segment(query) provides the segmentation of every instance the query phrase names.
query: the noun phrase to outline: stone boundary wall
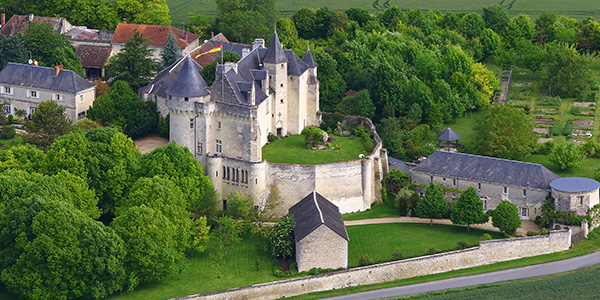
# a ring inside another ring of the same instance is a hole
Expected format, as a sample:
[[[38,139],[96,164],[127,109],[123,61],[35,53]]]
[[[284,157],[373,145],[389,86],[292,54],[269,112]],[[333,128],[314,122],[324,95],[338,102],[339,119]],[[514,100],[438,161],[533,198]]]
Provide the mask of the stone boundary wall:
[[[564,229],[556,231],[552,231],[547,235],[485,241],[481,241],[477,247],[449,252],[356,268],[324,274],[266,283],[203,294],[193,295],[174,299],[178,300],[257,299],[273,299],[320,291],[345,288],[353,286],[372,284],[425,275],[447,272],[453,270],[467,268],[526,257],[534,256],[567,250],[571,245],[571,229]]]

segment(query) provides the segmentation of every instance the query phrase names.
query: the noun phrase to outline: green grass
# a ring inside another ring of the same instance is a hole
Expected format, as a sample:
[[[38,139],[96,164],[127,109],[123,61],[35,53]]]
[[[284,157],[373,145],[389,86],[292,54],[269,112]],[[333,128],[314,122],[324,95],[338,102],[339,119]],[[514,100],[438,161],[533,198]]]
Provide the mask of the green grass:
[[[388,194],[388,198],[383,202],[377,202],[372,204],[370,209],[361,212],[346,214],[342,216],[344,221],[354,220],[371,219],[377,218],[396,217],[400,216],[397,209],[394,206],[395,196],[391,194]]]
[[[4,140],[0,140],[0,148],[9,148],[15,146],[17,146],[23,143],[23,138],[22,136],[17,134],[13,139]]]
[[[453,250],[457,249],[457,241],[465,240],[471,246],[477,245],[481,236],[485,233],[491,234],[493,238],[501,238],[505,236],[501,233],[471,228],[470,232],[464,227],[449,225],[435,224],[431,226],[428,224],[406,223],[388,223],[386,224],[376,224],[347,226],[347,231],[350,239],[348,259],[349,267],[354,267],[358,266],[359,256],[366,254],[374,261],[388,261],[392,260],[392,253],[397,252],[405,252],[405,257],[413,257],[427,255],[430,248],[434,248],[441,252],[443,250]]]
[[[474,150],[478,143],[478,139],[476,137],[476,131],[475,129],[479,127],[478,122],[479,124],[481,118],[486,112],[467,112],[465,117],[457,119],[455,123],[446,124],[445,128],[446,127],[450,127],[457,133],[462,137],[458,142],[466,147],[463,152],[468,153],[475,153],[475,150]],[[435,139],[435,135],[439,134],[439,132],[434,134],[433,138]]]
[[[600,238],[594,237],[590,233],[590,239],[583,240],[575,245],[569,250],[560,252],[508,261],[471,268],[456,270],[444,273],[416,277],[376,284],[359,286],[343,289],[311,293],[285,299],[293,299],[297,300],[306,299],[317,299],[367,291],[386,288],[413,284],[463,276],[478,274],[508,269],[515,268],[544,263],[553,261],[562,260],[595,252],[600,250]]]
[[[437,300],[448,299],[486,299],[491,300],[496,299],[500,300],[507,299],[589,299],[597,295],[598,279],[600,276],[600,264],[588,267],[563,273],[496,283],[479,285],[475,286],[420,294],[411,296],[407,296],[393,299],[433,299]]]
[[[575,168],[571,168],[566,170],[561,170],[555,165],[549,161],[547,155],[533,154],[522,160],[529,162],[541,164],[556,174],[561,177],[582,177],[593,178],[594,173],[600,166],[600,158],[585,158],[579,167]]]
[[[292,135],[273,142],[263,147],[262,151],[263,159],[272,163],[295,164],[301,164],[310,165],[357,160],[360,153],[368,155],[360,139],[352,139],[345,137],[334,136],[335,141],[331,144],[336,144],[341,146],[340,150],[327,149],[319,150],[306,149],[304,142],[304,136],[300,135]]]
[[[373,14],[377,13],[377,9],[384,9],[388,6],[395,5],[403,9],[414,9],[419,8],[424,11],[430,10],[451,11],[459,13],[482,12],[483,7],[500,4],[507,9],[509,15],[529,14],[533,20],[544,10],[551,10],[559,14],[582,20],[590,16],[600,19],[600,12],[597,8],[596,0],[561,1],[557,0],[518,0],[514,1],[486,0],[439,1],[435,0],[351,0],[342,1],[326,0],[317,1],[313,0],[298,1],[294,0],[279,0],[274,3],[280,15],[290,17],[296,10],[306,7],[320,8],[327,7],[335,11],[341,11],[353,7],[364,8]],[[173,25],[178,26],[189,21],[189,15],[200,13],[214,18],[216,14],[216,5],[214,0],[167,0]]]

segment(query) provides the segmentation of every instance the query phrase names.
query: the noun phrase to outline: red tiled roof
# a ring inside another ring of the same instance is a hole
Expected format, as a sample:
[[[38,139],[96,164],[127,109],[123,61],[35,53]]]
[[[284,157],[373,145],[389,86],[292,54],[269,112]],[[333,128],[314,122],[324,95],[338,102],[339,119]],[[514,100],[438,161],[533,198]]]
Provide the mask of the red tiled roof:
[[[187,39],[185,35],[186,31],[176,28],[170,26],[154,25],[136,24],[120,23],[118,24],[111,42],[125,44],[129,38],[130,38],[134,35],[136,30],[141,33],[143,37],[149,40],[151,46],[161,46],[165,43],[169,33],[173,34],[179,47],[184,48],[195,40],[199,38],[199,35],[187,32]]]
[[[190,56],[201,66],[203,67],[215,61],[218,57],[218,53],[214,52],[212,53],[208,53],[196,58],[196,56],[202,53],[204,53],[214,48],[210,42],[211,41],[208,41],[196,48],[190,52]]]
[[[29,15],[13,15],[9,21],[0,29],[0,34],[7,36],[12,36],[16,34],[24,35],[25,32],[29,25]],[[65,18],[57,18],[47,17],[33,16],[33,21],[40,23],[47,23],[51,24],[54,30],[60,33],[61,31],[62,23],[61,21]]]
[[[76,47],[76,56],[81,57],[81,63],[84,68],[103,68],[109,57],[111,52],[112,48],[111,46],[99,46],[82,44]]]

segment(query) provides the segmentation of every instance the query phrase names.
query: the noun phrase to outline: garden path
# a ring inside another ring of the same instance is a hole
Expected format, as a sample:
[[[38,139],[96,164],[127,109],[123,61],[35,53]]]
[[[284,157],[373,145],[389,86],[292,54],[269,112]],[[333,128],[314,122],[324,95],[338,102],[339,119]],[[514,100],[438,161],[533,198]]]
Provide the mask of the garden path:
[[[142,154],[145,154],[151,152],[156,148],[160,146],[166,146],[169,142],[169,140],[157,136],[151,135],[134,140],[134,145],[139,149]]]

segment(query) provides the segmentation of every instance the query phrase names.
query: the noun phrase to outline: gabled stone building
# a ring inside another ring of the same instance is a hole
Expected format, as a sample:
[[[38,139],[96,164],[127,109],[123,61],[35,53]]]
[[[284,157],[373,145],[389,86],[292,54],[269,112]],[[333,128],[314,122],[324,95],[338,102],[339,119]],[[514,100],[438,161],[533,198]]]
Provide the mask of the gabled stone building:
[[[300,201],[289,209],[289,215],[294,218],[295,224],[294,231],[296,246],[296,260],[299,272],[308,271],[313,268],[332,269],[347,268],[348,264],[348,246],[349,238],[338,207],[318,193],[314,191]]]
[[[559,177],[542,165],[517,161],[459,153],[455,153],[443,151],[436,151],[411,170],[412,182],[426,185],[432,182],[451,188],[445,195],[447,199],[454,199],[460,197],[460,192],[472,187],[476,190],[483,203],[485,210],[495,209],[501,200],[507,200],[514,204],[518,207],[521,218],[532,220],[541,213],[540,209],[546,197],[551,192],[550,183]]]
[[[8,63],[0,72],[0,101],[7,103],[6,114],[17,115],[17,111],[25,111],[25,116],[29,116],[35,109],[39,103],[45,100],[56,100],[58,103],[66,108],[66,113],[74,124],[80,119],[85,118],[87,111],[92,105],[95,98],[95,86],[71,70],[64,70],[58,67],[52,68],[31,65],[12,63]]]

